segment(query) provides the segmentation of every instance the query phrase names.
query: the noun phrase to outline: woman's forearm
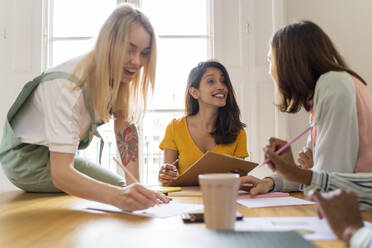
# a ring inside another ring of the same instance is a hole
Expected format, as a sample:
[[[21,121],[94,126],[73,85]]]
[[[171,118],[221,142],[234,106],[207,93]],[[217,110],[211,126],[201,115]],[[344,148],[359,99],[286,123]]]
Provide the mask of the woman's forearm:
[[[86,199],[91,200],[97,201],[109,204],[113,204],[114,201],[119,192],[119,188],[115,186],[100,182],[85,175],[76,170],[73,165],[74,159],[74,154],[51,152],[51,172],[54,185],[61,190],[69,194]]]
[[[308,169],[300,169],[296,182],[306,185],[310,185],[311,184],[312,176],[312,171]]]
[[[115,134],[118,148],[121,160],[124,166],[126,166],[135,178],[139,181],[139,177],[138,154],[138,134],[135,125],[131,124],[130,126],[128,122],[126,122],[116,118],[115,123]],[[127,185],[135,182],[127,175],[125,175]]]

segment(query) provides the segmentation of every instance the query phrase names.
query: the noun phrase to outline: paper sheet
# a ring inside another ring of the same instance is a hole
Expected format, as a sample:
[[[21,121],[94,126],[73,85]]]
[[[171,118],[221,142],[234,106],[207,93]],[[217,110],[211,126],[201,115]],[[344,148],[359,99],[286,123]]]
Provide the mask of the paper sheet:
[[[303,236],[306,240],[337,240],[337,237],[333,233],[325,219],[320,219],[317,217],[259,217],[255,218],[245,218],[241,221],[237,221],[235,224],[235,230],[238,231],[296,231]]]
[[[157,205],[153,207],[143,210],[138,210],[133,212],[122,210],[113,206],[101,203],[94,203],[90,204],[87,208],[89,209],[101,211],[115,212],[120,213],[133,215],[140,216],[156,218],[156,217],[160,218],[164,218],[177,215],[203,210],[203,205],[199,204],[180,203],[174,202],[169,202],[171,203]]]
[[[249,208],[272,207],[281,206],[306,205],[311,205],[315,203],[310,201],[300,199],[295,197],[287,196],[289,197],[279,197],[259,198],[252,198],[238,199],[237,202],[242,205]]]

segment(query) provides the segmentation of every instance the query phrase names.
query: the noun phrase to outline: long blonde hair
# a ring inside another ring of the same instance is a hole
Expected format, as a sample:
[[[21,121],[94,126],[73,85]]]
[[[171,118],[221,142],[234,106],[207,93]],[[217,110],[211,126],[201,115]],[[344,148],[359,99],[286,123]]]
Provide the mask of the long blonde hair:
[[[124,4],[116,8],[101,28],[94,50],[87,54],[77,67],[74,73],[81,71],[81,83],[86,85],[94,107],[100,118],[106,123],[111,117],[110,109],[108,105],[110,101],[110,88],[112,88],[111,103],[113,113],[118,113],[121,117],[130,122],[136,122],[142,119],[146,106],[146,100],[149,93],[153,91],[154,87],[156,64],[156,39],[153,28],[149,20],[143,13],[127,4]],[[149,33],[151,40],[151,50],[147,64],[136,74],[131,83],[121,83],[124,65],[127,55],[129,31],[136,25],[140,25]]]

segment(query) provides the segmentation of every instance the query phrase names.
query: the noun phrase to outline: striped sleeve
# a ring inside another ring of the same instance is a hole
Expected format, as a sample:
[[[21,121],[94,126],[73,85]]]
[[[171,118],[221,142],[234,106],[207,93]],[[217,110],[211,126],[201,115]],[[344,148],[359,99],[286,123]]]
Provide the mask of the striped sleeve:
[[[371,248],[372,246],[372,225],[369,224],[360,229],[354,234],[350,240],[349,244],[351,248]]]
[[[301,184],[294,182],[293,182],[280,178],[278,175],[274,174],[270,176],[269,176],[274,182],[274,187],[272,191],[277,192],[293,192],[300,191],[300,188]]]
[[[340,189],[349,190],[353,191],[358,199],[359,206],[361,210],[372,210],[372,173],[346,173],[318,171],[313,171],[311,186],[315,186],[325,192],[331,191],[336,189]],[[304,189],[303,185],[301,188]]]

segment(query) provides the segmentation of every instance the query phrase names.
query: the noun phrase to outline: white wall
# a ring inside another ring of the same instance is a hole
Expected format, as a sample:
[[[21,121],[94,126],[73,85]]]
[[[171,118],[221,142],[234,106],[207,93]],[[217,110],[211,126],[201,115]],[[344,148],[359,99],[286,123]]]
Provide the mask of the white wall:
[[[275,108],[273,104],[274,100],[274,89],[272,81],[268,73],[268,64],[266,59],[269,39],[273,31],[272,8],[272,0],[238,0],[234,1],[216,0],[214,8],[215,14],[218,18],[214,19],[215,27],[214,31],[215,47],[215,57],[227,67],[233,83],[234,88],[237,94],[237,98],[242,114],[242,120],[247,124],[248,146],[248,150],[252,156],[252,160],[259,162],[263,161],[262,147],[267,143],[267,137],[275,135]]]
[[[286,6],[287,20],[288,23],[304,19],[310,20],[318,24],[331,38],[339,51],[348,63],[350,67],[363,77],[367,82],[370,91],[372,91],[372,1],[368,0],[310,0],[287,0]],[[288,120],[289,132],[289,136],[294,136],[305,128],[308,122],[307,113],[301,112],[300,114],[290,115]],[[305,143],[305,137],[302,140],[296,143],[293,150],[298,151]]]
[[[278,113],[273,105],[275,95],[272,81],[267,72],[268,68],[266,60],[268,42],[273,32],[285,24],[298,20],[307,19],[315,22],[327,32],[352,69],[359,73],[369,83],[369,87],[372,91],[372,51],[371,47],[372,41],[372,1],[368,0],[271,0],[240,0],[232,1],[216,0],[216,13],[219,18],[215,20],[216,25],[215,36],[215,56],[227,66],[236,89],[243,120],[247,124],[248,140],[248,150],[253,153],[253,160],[259,162],[263,160],[262,148],[267,142],[267,137],[276,136],[287,140],[301,132],[308,124],[308,115],[305,111],[295,114],[288,114]],[[300,151],[307,141],[305,136],[292,146],[294,154]],[[249,24],[249,33],[246,29],[246,24]]]
[[[7,112],[19,92],[26,81],[31,79],[41,71],[41,44],[42,36],[41,32],[42,22],[42,13],[41,15],[42,4],[42,0],[0,0],[0,91],[0,138],[2,135],[2,130]],[[9,182],[3,173],[2,169],[0,169],[0,190],[15,189]]]

